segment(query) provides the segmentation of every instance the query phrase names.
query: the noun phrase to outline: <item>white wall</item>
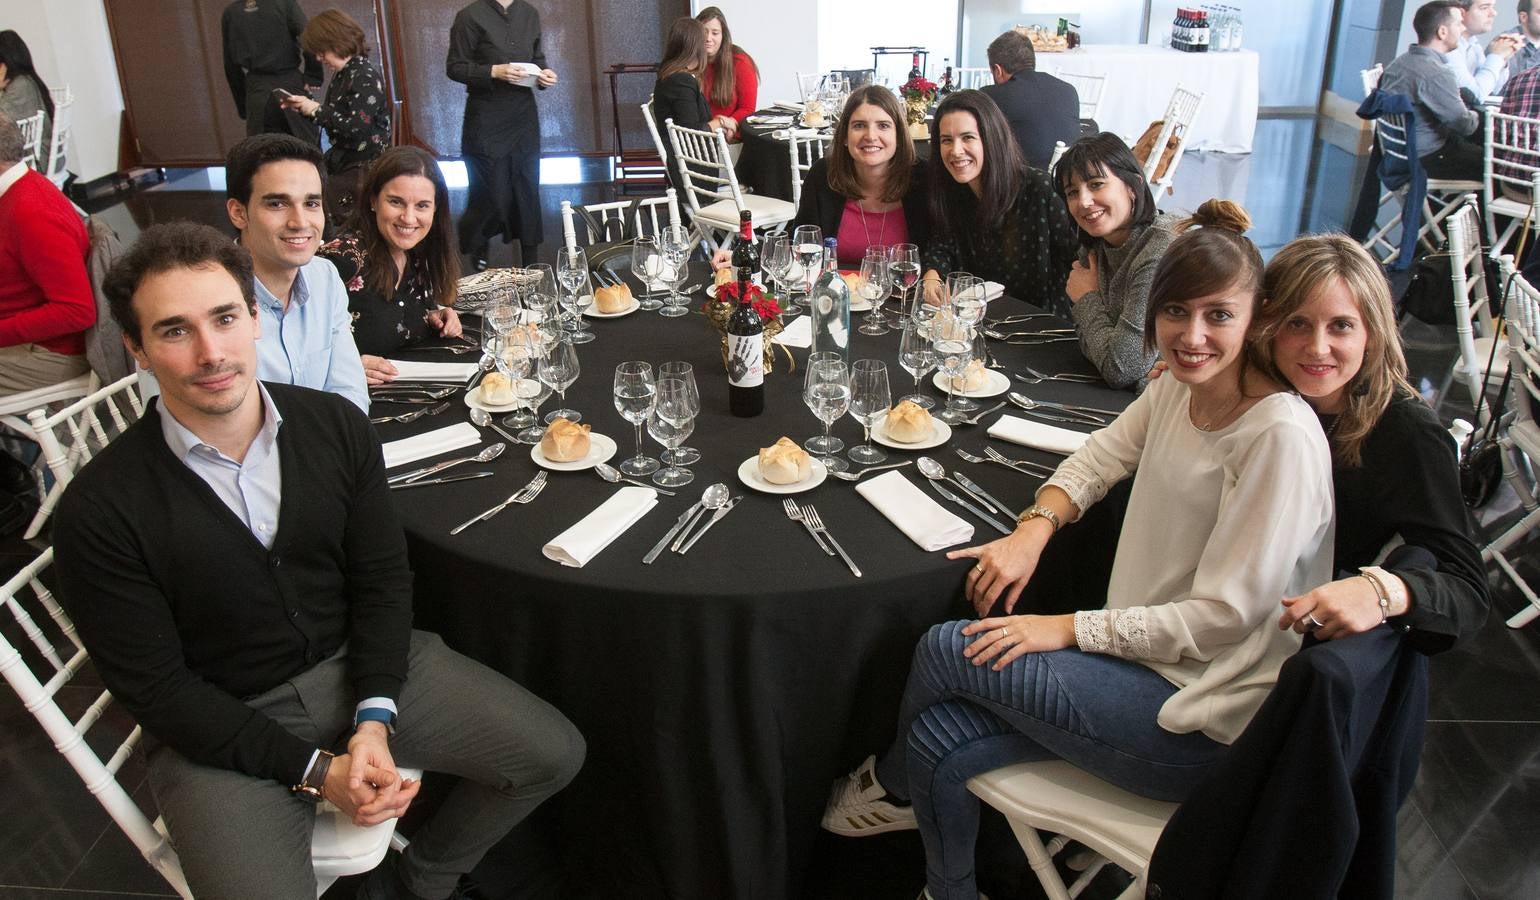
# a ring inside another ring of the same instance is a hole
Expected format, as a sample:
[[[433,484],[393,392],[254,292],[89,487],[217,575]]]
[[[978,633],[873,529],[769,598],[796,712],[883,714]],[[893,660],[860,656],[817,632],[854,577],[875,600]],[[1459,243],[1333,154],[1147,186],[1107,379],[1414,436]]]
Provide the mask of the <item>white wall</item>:
[[[75,97],[71,138],[67,143],[68,169],[86,181],[117,171],[119,130],[123,105],[104,7],[100,0],[0,0],[0,28],[16,30],[27,43],[39,74],[52,89],[70,85]]]
[[[796,72],[809,73],[819,71],[817,29],[820,3],[816,0],[704,0],[692,0],[692,11],[712,5],[719,6],[730,25],[735,43],[753,57],[760,71],[759,107],[764,107],[776,100],[796,100],[799,95],[796,84]]]
[[[947,60],[956,65],[958,2],[954,0],[844,0],[824,0],[818,4],[817,30],[818,62],[817,71],[871,68],[873,59],[871,48],[875,46],[919,46],[928,49],[926,76],[938,82]],[[902,83],[910,68],[912,60],[899,56],[884,57],[882,71],[892,84]]]

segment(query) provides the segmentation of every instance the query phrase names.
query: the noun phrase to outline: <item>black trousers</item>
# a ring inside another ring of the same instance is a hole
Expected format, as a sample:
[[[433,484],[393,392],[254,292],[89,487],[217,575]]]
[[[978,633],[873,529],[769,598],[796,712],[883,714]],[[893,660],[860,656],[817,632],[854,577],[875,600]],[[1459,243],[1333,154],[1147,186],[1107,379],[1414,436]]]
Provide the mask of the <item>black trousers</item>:
[[[1421,165],[1429,178],[1480,181],[1483,176],[1483,149],[1481,143],[1451,136],[1436,152],[1421,156]]]
[[[290,134],[320,147],[319,129],[314,120],[295,111],[283,109],[273,91],[278,87],[295,94],[303,94],[305,90],[302,74],[297,70],[280,73],[247,72],[246,82],[245,119],[248,137],[265,133],[279,133]]]
[[[460,252],[469,254],[499,235],[505,243],[517,240],[524,244],[540,244],[543,239],[539,191],[539,171],[540,159],[538,151],[512,153],[501,157],[464,153],[468,179],[467,207],[459,223]]]

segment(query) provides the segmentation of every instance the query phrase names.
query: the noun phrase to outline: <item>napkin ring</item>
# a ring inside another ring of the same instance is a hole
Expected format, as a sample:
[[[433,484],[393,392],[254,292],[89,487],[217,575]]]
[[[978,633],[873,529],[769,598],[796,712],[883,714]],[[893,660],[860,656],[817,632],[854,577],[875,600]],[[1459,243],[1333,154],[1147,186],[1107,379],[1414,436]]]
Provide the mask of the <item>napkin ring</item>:
[[[1055,533],[1062,527],[1062,523],[1057,513],[1043,504],[1034,504],[1021,513],[1017,520],[1018,525],[1035,518],[1042,518],[1048,521]]]

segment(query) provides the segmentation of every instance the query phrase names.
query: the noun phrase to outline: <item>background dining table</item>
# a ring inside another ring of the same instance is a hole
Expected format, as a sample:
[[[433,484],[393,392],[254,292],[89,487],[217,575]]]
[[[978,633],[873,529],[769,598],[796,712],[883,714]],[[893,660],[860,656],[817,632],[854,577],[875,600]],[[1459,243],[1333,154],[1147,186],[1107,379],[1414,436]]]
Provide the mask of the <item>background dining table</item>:
[[[971,614],[960,592],[969,563],[921,550],[844,481],[831,478],[793,499],[811,505],[865,573],[858,579],[783,513],[782,498],[750,490],[736,475],[740,464],[784,435],[801,442],[821,429],[800,394],[807,350],[778,351],[762,416],[730,416],[718,334],[699,310],[705,296],[696,293],[688,316],[668,320],[648,311],[589,323],[598,339],[577,348],[582,372],[565,397],[593,428],[619,444],[614,466],[635,452],[633,429],[612,406],[613,369],[624,360],[692,362],[703,406],[687,444],[702,451],[693,482],[667,497],[583,568],[565,567],[543,556],[541,547],[618,491],[591,471],[555,472],[537,499],[451,537],[450,528],[512,493],[539,471],[528,446],[513,446],[493,463],[461,467],[494,470],[493,477],[396,492],[415,577],[417,626],[441,634],[449,646],[509,676],[562,710],[587,738],[587,760],[577,779],[530,822],[553,854],[563,897],[692,898],[801,898],[830,782],[890,741],[913,646],[931,624]],[[964,464],[953,448],[982,451],[990,423],[1012,407],[956,429],[947,445],[922,452],[969,476],[1019,511],[1042,481],[996,465]],[[666,552],[649,566],[641,558],[713,481],[745,497],[687,556]],[[1071,341],[1024,348],[991,341],[991,349],[1012,373],[1025,361],[1044,370],[1094,373]],[[1090,384],[1013,381],[1010,388],[1041,398],[1120,410],[1133,395]],[[850,356],[886,360],[895,399],[914,387],[898,362],[899,330],[878,338],[853,333]],[[469,418],[462,391],[444,414],[378,428],[388,442]],[[1009,455],[1054,464],[1058,456],[992,441]],[[833,427],[849,446],[862,438],[860,425],[847,416]],[[989,304],[989,316],[1031,310],[1024,303],[1003,297]],[[975,526],[974,544],[999,536],[968,512],[948,507]],[[466,361],[476,359],[421,348],[401,358]],[[923,453],[889,449],[890,463],[914,459]],[[912,464],[897,471],[918,486],[924,481]],[[374,416],[412,408],[376,402]],[[1064,325],[1046,317],[1020,327]],[[924,392],[941,398],[926,375]],[[485,443],[503,439],[484,428]]]
[[[787,200],[792,200],[792,181],[788,140],[774,136],[778,132],[784,132],[786,125],[757,124],[745,120],[739,129],[743,147],[735,168],[740,184],[757,194]],[[922,160],[929,157],[929,139],[915,140],[916,152]],[[772,108],[756,111],[755,116],[789,115],[784,110]]]

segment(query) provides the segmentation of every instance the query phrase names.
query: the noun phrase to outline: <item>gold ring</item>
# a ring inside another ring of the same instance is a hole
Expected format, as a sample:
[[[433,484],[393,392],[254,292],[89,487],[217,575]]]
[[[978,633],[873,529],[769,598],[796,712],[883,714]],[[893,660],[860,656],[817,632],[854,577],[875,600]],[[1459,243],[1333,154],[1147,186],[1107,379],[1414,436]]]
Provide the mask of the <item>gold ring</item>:
[[[1009,634],[1008,630],[1005,626],[999,629],[999,640],[1004,640]]]
[[[983,566],[981,564],[975,566],[973,570],[975,574],[982,574],[984,570]]]

